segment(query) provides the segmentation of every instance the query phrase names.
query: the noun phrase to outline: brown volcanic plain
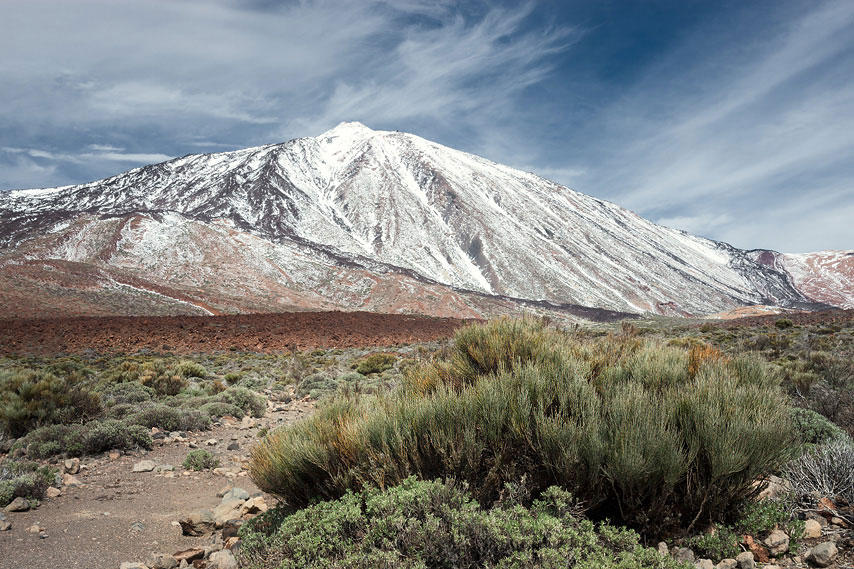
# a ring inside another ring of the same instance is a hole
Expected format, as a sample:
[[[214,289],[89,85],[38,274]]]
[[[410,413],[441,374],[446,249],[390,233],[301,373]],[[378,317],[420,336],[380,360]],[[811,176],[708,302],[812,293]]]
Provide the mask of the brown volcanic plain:
[[[82,353],[89,351],[100,353],[133,353],[141,351],[183,354],[224,351],[277,352],[310,348],[338,348],[397,345],[429,341],[450,337],[456,329],[472,321],[452,318],[440,318],[410,315],[332,311],[212,316],[104,317],[79,317],[40,319],[0,319],[0,354],[53,355]]]

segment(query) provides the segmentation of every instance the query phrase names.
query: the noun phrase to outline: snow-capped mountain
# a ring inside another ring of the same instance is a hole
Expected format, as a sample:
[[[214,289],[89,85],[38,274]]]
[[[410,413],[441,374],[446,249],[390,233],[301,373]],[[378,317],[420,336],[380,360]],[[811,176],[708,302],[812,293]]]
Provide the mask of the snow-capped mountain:
[[[224,153],[186,156],[88,184],[40,190],[22,190],[0,193],[0,278],[20,304],[30,282],[51,282],[64,294],[140,294],[147,298],[144,311],[155,305],[210,311],[252,311],[303,308],[348,308],[483,315],[486,305],[530,301],[588,306],[635,313],[706,314],[753,303],[806,308],[820,302],[840,305],[836,298],[799,288],[794,262],[768,262],[758,254],[654,224],[617,205],[587,196],[534,175],[401,132],[374,131],[358,123],[343,123],[320,136]],[[88,275],[78,285],[70,273]],[[845,302],[854,298],[849,286]]]

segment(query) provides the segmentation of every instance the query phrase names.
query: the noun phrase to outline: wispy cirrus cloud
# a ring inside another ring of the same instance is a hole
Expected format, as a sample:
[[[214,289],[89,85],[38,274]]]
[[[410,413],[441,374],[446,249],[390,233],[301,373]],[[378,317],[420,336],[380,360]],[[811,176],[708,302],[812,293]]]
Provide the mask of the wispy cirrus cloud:
[[[854,208],[854,4],[843,1],[790,7],[788,16],[771,32],[728,44],[710,34],[699,34],[674,51],[629,92],[600,115],[608,134],[597,147],[610,143],[611,158],[601,162],[587,180],[593,190],[662,223],[728,241],[742,247],[766,247],[797,251],[834,247],[854,247],[854,232],[825,223],[827,208]]]

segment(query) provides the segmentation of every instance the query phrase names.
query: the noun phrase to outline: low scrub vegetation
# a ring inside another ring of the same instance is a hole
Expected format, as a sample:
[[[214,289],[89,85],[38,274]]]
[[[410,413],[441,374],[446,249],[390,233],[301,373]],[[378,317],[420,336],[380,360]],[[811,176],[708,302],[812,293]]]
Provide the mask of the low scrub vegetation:
[[[459,330],[448,357],[411,371],[397,390],[374,397],[338,397],[321,408],[312,418],[268,435],[252,450],[251,475],[260,488],[277,495],[294,508],[304,506],[318,498],[334,499],[366,487],[391,488],[413,475],[423,479],[458,479],[467,483],[472,496],[484,505],[495,503],[506,483],[525,478],[534,497],[554,484],[567,489],[585,503],[592,517],[612,519],[655,535],[716,521],[756,494],[753,481],[793,455],[798,443],[776,375],[760,360],[748,357],[726,358],[711,350],[704,356],[627,334],[591,340],[554,330],[537,321],[500,320]]]
[[[640,545],[638,534],[605,524],[596,524],[580,516],[572,495],[556,487],[549,487],[528,507],[511,500],[501,501],[489,508],[481,507],[463,485],[437,481],[419,481],[411,477],[384,491],[370,488],[358,493],[347,492],[340,499],[313,505],[290,515],[281,507],[243,526],[239,554],[241,566],[254,569],[419,568],[499,567],[504,568],[563,568],[569,566],[581,569],[636,568],[677,569],[683,565]]]
[[[48,487],[54,484],[57,473],[56,469],[30,461],[17,461],[6,459],[0,463],[0,508],[4,507],[18,497],[37,500],[42,499]]]
[[[183,462],[184,469],[198,471],[212,469],[219,467],[219,459],[218,459],[206,450],[201,449],[197,449],[189,452]]]
[[[42,459],[57,455],[78,456],[98,453],[114,449],[129,450],[140,448],[150,449],[153,442],[148,429],[143,426],[131,424],[114,419],[95,420],[84,424],[58,425],[49,425],[36,429],[18,440],[15,444],[15,449],[24,449],[28,457]]]

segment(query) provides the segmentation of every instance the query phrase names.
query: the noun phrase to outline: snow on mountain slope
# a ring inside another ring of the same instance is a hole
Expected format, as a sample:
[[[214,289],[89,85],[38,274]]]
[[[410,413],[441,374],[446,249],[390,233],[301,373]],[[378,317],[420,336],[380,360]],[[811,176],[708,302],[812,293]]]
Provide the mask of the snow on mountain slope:
[[[799,254],[784,254],[780,256],[781,265],[791,276],[796,287],[808,297],[818,302],[822,302],[843,308],[854,309],[854,251],[822,251],[817,253]]]
[[[52,258],[112,267],[117,270],[151,272],[161,283],[176,279],[193,288],[225,277],[217,264],[233,265],[235,275],[246,271],[260,280],[246,285],[285,298],[294,285],[278,273],[302,277],[313,254],[321,257],[326,266],[381,274],[488,295],[582,305],[632,312],[705,314],[748,304],[807,305],[811,300],[798,291],[786,272],[733,247],[654,224],[614,204],[596,199],[535,176],[401,132],[374,131],[358,123],[343,123],[320,136],[225,153],[189,156],[133,170],[98,182],[48,190],[18,190],[0,196],[0,248],[25,254],[29,260]],[[158,224],[158,229],[132,238],[115,237],[116,251],[96,255],[85,234],[99,224],[91,220],[139,215]],[[229,235],[230,251],[211,254],[227,225],[242,236]],[[62,234],[62,244],[50,247],[37,237]],[[310,277],[306,295],[326,277]],[[304,256],[291,271],[297,250]]]

